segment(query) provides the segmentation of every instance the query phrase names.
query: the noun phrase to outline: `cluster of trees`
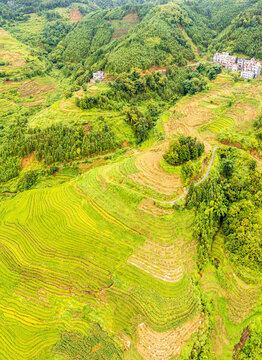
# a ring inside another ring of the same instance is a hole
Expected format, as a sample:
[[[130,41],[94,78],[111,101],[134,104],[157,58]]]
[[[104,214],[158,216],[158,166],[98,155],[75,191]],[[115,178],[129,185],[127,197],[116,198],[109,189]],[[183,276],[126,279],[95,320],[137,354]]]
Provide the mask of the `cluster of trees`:
[[[224,29],[231,24],[235,17],[237,17],[240,12],[244,11],[253,5],[258,0],[248,0],[241,2],[233,0],[230,0],[225,3],[224,0],[215,0],[211,2],[208,0],[201,0],[197,2],[191,1],[192,0],[187,0],[186,3],[190,3],[191,7],[197,12],[205,17],[208,27],[215,30],[216,34],[221,32]]]
[[[155,65],[161,66],[174,64],[185,65],[188,60],[194,59],[194,54],[190,44],[179,27],[180,23],[186,22],[188,15],[178,5],[172,4],[161,5],[162,7],[155,7],[151,4],[142,6],[136,5],[108,11],[103,11],[87,15],[67,37],[61,43],[57,49],[52,55],[52,61],[60,64],[66,62],[70,63],[72,62],[79,63],[86,57],[85,66],[90,68],[94,65],[99,68],[103,68],[112,73],[120,73],[124,71],[130,71],[133,66],[143,69],[147,69]],[[111,41],[114,30],[112,20],[123,18],[128,12],[137,12],[141,22],[128,32],[127,36]]]
[[[214,64],[203,64],[194,70],[187,67],[181,68],[174,66],[168,67],[166,76],[157,71],[153,72],[146,71],[144,74],[141,70],[133,69],[129,72],[120,74],[114,81],[109,83],[109,90],[96,96],[92,95],[85,95],[84,97],[76,99],[76,105],[83,109],[87,109],[95,107],[104,108],[110,108],[114,107],[116,103],[131,102],[132,103],[151,99],[168,101],[172,104],[177,101],[179,97],[189,92],[193,94],[206,88],[207,84],[206,78],[210,73],[214,79],[214,72],[216,75],[221,71],[221,67]],[[89,73],[85,75],[78,69],[78,73],[82,79],[90,78],[93,74]]]
[[[46,165],[50,165],[58,162],[62,162],[90,156],[94,154],[113,149],[120,145],[116,142],[114,134],[105,122],[103,118],[100,118],[99,131],[92,131],[85,133],[82,126],[67,127],[61,124],[52,126],[46,129],[36,128],[29,128],[25,119],[21,120],[5,129],[2,140],[0,150],[0,182],[4,182],[18,176],[22,158],[34,152],[37,160],[39,161],[43,160]]]
[[[259,360],[262,356],[262,322],[261,317],[260,317],[249,326],[249,331],[250,335],[248,339],[245,343],[241,351],[238,355],[238,359],[241,360]]]
[[[178,140],[175,141],[171,143],[168,150],[164,156],[164,158],[169,164],[174,165],[179,165],[184,163],[190,160],[194,160],[201,156],[203,153],[205,148],[203,143],[197,141],[197,139],[190,136],[186,137],[183,135],[181,135]]]
[[[109,99],[108,96],[102,94],[97,96],[89,95],[90,96],[86,95],[81,98],[77,97],[76,96],[75,102],[76,106],[82,109],[83,110],[90,109],[96,107],[103,109],[108,108]]]
[[[262,140],[262,114],[259,119],[255,121],[255,123],[254,124],[256,137],[260,140]]]
[[[126,115],[126,119],[127,123],[131,126],[134,132],[139,143],[143,141],[147,138],[149,130],[154,126],[158,116],[158,113],[157,106],[152,105],[148,110],[146,114],[144,114],[135,106],[130,107],[126,107],[125,106],[124,111]]]
[[[65,22],[57,21],[55,23],[51,22],[46,24],[44,28],[40,37],[40,40],[43,45],[45,50],[50,53],[65,36],[69,33],[72,28],[72,25]]]
[[[207,260],[209,256],[213,239],[217,232],[222,226],[225,236],[225,245],[228,252],[234,260],[248,267],[261,270],[262,258],[262,230],[257,216],[258,210],[262,204],[262,174],[256,168],[256,162],[253,160],[244,160],[236,167],[236,162],[237,150],[232,148],[219,151],[219,158],[220,162],[218,174],[210,178],[196,187],[191,186],[189,192],[186,203],[188,208],[195,207],[196,211],[195,228],[195,234],[199,242],[198,255],[199,253],[199,267],[201,268]]]
[[[67,358],[76,359],[94,359],[121,360],[123,357],[123,353],[118,344],[114,342],[110,336],[104,331],[101,328],[98,324],[91,324],[89,329],[87,331],[85,336],[80,332],[64,331],[59,341],[55,345],[53,350],[55,354],[59,354]]]
[[[144,73],[140,70],[136,69],[132,69],[129,73],[122,73],[114,81],[109,83],[109,90],[105,91],[98,95],[85,95],[81,98],[77,97],[75,100],[76,105],[82,109],[98,108],[111,110],[113,109],[120,110],[124,106],[128,106],[128,110],[124,110],[127,116],[127,121],[132,127],[136,135],[139,142],[145,140],[149,131],[155,124],[160,112],[159,106],[152,99],[156,100],[161,106],[161,101],[167,101],[172,104],[178,100],[181,96],[186,94],[189,88],[189,83],[195,84],[196,79],[202,85],[193,89],[192,84],[190,93],[203,90],[207,83],[206,78],[209,74],[218,74],[221,70],[220,66],[209,64],[203,64],[194,70],[187,67],[181,68],[174,66],[167,69],[166,75],[157,71]],[[185,160],[180,163],[196,158],[202,154],[203,150],[201,144],[197,144],[196,147],[198,154],[196,155],[195,145],[188,140],[187,148],[189,156],[185,155]],[[143,101],[149,101],[147,114],[143,114],[135,107]],[[68,92],[68,98],[73,94]]]

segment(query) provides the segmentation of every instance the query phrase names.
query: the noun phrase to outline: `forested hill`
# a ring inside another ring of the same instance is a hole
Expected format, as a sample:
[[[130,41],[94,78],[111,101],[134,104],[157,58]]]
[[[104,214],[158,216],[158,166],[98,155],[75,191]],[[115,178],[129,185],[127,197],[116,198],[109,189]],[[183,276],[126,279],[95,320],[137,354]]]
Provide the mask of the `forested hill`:
[[[190,62],[195,62],[199,54],[206,54],[210,57],[214,51],[222,51],[227,50],[234,53],[261,58],[261,1],[253,0],[246,0],[242,1],[232,0],[225,2],[221,0],[208,1],[204,0],[175,0],[81,0],[76,3],[71,0],[19,0],[15,2],[0,0],[0,25],[10,29],[12,33],[18,40],[49,53],[49,59],[60,68],[73,64],[78,67],[73,70],[90,75],[94,70],[103,69],[110,73],[121,73],[135,67],[145,70],[157,66],[161,67],[175,64],[179,66],[183,66]],[[65,14],[75,9],[79,12],[79,22],[74,24]]]
[[[107,11],[92,13],[86,16],[67,36],[60,44],[58,48],[51,54],[53,62],[74,62],[75,63],[84,61],[87,68],[91,66],[95,69],[102,68],[110,72],[120,72],[127,71],[134,67],[145,69],[155,66],[167,66],[171,64],[185,65],[189,61],[194,60],[195,56],[192,47],[185,34],[184,29],[192,32],[192,36],[196,32],[195,40],[200,44],[204,42],[206,38],[211,38],[211,32],[199,18],[195,19],[185,10],[173,3],[169,3],[161,6],[146,5],[142,6],[127,6],[118,8],[112,11]]]
[[[212,48],[219,50],[226,50],[232,53],[244,54],[250,57],[254,57],[262,59],[262,1],[260,1],[249,9],[245,11],[240,13],[232,22],[230,26],[225,29],[212,44]]]
[[[219,32],[229,26],[234,18],[238,16],[241,12],[246,10],[253,6],[259,0],[245,0],[241,1],[235,0],[230,0],[226,1],[222,0],[211,0],[213,1],[208,0],[192,1],[185,1],[186,5],[187,4],[198,13],[201,13],[206,16],[209,26],[213,29]]]
[[[72,5],[75,6],[75,5],[82,6],[85,12],[90,12],[101,9],[105,9],[134,3],[139,4],[143,4],[148,2],[155,3],[159,3],[159,0],[81,0],[77,1],[77,3],[73,0],[18,0],[14,1],[0,0],[0,13],[1,17],[5,20],[25,19],[27,14],[59,8],[65,8]]]

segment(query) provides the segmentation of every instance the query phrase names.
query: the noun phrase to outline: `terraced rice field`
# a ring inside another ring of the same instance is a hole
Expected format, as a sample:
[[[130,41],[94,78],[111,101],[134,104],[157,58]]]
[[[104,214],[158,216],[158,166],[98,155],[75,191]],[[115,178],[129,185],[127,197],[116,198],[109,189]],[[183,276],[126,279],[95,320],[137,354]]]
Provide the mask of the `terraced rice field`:
[[[185,134],[200,137],[205,143],[206,149],[210,149],[210,143],[214,142],[218,133],[225,130],[232,130],[241,131],[246,130],[244,127],[248,120],[256,118],[261,111],[261,98],[262,94],[261,87],[258,80],[251,82],[245,82],[241,81],[233,84],[232,78],[225,74],[221,74],[214,83],[211,84],[208,91],[197,94],[192,97],[185,97],[175,106],[173,114],[169,123],[163,124],[167,133],[181,132]]]
[[[228,116],[224,116],[226,115],[222,116],[218,116],[217,118],[215,118],[209,123],[201,128],[204,130],[208,130],[216,134],[218,134],[220,131],[225,130],[234,125],[234,119],[233,119]]]
[[[139,342],[137,346],[138,351],[142,354],[144,359],[147,360],[155,359],[158,360],[168,360],[172,358],[176,355],[180,355],[183,348],[189,338],[190,338],[191,334],[196,332],[201,325],[203,320],[201,318],[199,312],[191,321],[170,331],[162,333],[158,333],[151,331],[143,322],[139,326],[138,334],[139,338]]]
[[[0,28],[0,57],[2,64],[0,67],[0,72],[5,74],[4,78],[9,80],[0,79],[0,115],[5,116],[10,115],[24,108],[46,107],[48,98],[53,96],[56,89],[56,84],[53,77],[44,73],[47,65],[41,62],[35,54],[25,45],[21,43],[4,30]],[[32,75],[38,73],[39,73],[44,72],[40,75]]]
[[[203,301],[213,302],[216,313],[216,323],[211,335],[212,346],[219,359],[229,359],[248,318],[254,316],[254,308],[259,301],[260,289],[255,285],[251,274],[237,272],[227,258],[224,249],[223,234],[219,233],[212,245],[212,257],[221,264],[221,271],[210,265],[206,272],[198,276],[196,267],[197,245],[193,234],[194,212],[163,203],[181,192],[180,174],[165,172],[161,159],[167,144],[167,139],[150,149],[136,150],[99,167],[93,168],[76,179],[51,188],[27,191],[0,205],[0,358],[4,360],[23,359],[27,360],[46,359],[90,358],[91,354],[100,359],[161,360],[180,359],[186,345],[192,345],[193,340],[206,329],[208,321],[203,308]],[[180,101],[170,114],[171,120],[165,122],[164,127],[171,137],[184,127],[189,134],[195,134],[206,142],[208,151],[214,145],[210,130],[203,130],[201,117],[204,112],[204,121],[214,116],[213,112],[225,107],[224,89],[220,78],[211,92]],[[59,113],[74,112],[79,115],[73,104],[69,101],[56,103],[50,111]],[[221,103],[210,107],[207,96],[215,96],[219,99],[219,90]],[[45,110],[33,119],[32,125],[44,118],[43,113],[51,117]],[[203,109],[192,119],[195,108],[200,101]]]
[[[153,331],[168,331],[187,322],[200,309],[196,290],[189,277],[189,270],[183,269],[183,256],[180,252],[177,264],[173,264],[172,256],[179,253],[182,240],[176,240],[173,236],[171,219],[155,221],[152,215],[144,213],[147,221],[144,226],[150,228],[153,223],[155,229],[162,223],[165,228],[162,232],[173,242],[171,246],[158,245],[155,250],[163,260],[155,265],[160,269],[154,272],[150,264],[148,269],[133,264],[132,258],[151,259],[156,253],[150,253],[151,245],[146,240],[146,229],[135,229],[125,217],[117,217],[105,209],[95,195],[95,187],[93,197],[81,190],[88,181],[88,190],[91,190],[92,175],[98,175],[100,168],[92,170],[79,184],[75,182],[50,189],[33,190],[20,195],[6,205],[0,207],[1,271],[2,276],[1,281],[9,290],[1,295],[0,308],[3,315],[1,319],[1,329],[5,327],[4,336],[0,340],[1,358],[6,359],[22,358],[29,359],[39,356],[42,352],[51,355],[53,347],[59,340],[61,331],[80,332],[84,337],[88,328],[87,318],[83,317],[83,305],[89,308],[89,313],[92,319],[100,319],[109,333],[128,337],[129,341],[137,334],[139,324],[143,321]],[[114,186],[109,184],[106,191],[112,193],[105,199],[102,192],[98,192],[99,196],[108,202],[111,194],[114,198]],[[167,285],[160,275],[168,276],[169,266],[174,278]],[[13,343],[11,334],[15,334],[19,342],[19,347]],[[195,250],[188,239],[189,254],[194,254]],[[136,198],[133,215],[130,210],[130,216],[136,217]],[[122,200],[129,206],[128,196]]]

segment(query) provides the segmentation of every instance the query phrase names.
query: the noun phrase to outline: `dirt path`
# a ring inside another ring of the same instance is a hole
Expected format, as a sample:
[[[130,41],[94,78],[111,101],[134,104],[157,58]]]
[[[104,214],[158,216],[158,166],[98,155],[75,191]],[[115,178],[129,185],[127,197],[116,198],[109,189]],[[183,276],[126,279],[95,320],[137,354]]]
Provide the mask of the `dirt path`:
[[[261,164],[262,164],[262,161],[251,155],[250,155],[252,158]]]

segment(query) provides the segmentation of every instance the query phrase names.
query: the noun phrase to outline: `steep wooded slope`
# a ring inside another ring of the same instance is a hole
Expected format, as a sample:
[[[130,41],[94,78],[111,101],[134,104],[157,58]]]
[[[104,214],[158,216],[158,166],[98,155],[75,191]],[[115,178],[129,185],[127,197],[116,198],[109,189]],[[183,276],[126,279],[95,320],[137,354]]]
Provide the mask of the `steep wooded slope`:
[[[230,26],[225,29],[217,39],[213,42],[213,48],[221,51],[226,50],[230,52],[244,54],[250,57],[254,57],[262,59],[262,1],[259,2],[249,9],[239,14],[232,22]]]
[[[151,5],[119,8],[113,11],[100,12],[87,15],[78,25],[61,43],[54,55],[53,59],[58,61],[77,62],[81,61],[85,63],[86,67],[103,68],[110,72],[118,72],[127,71],[134,67],[138,67],[143,69],[147,69],[155,65],[162,66],[173,64],[184,65],[195,57],[192,47],[185,34],[184,29],[191,34],[197,33],[197,29],[201,28],[202,32],[195,36],[195,41],[200,44],[204,42],[204,32],[210,40],[212,33],[204,24],[202,18],[197,18],[196,13],[192,13],[190,17],[186,10],[173,3],[169,3],[161,6],[155,6]],[[113,22],[117,20],[121,20],[128,14],[136,14],[140,21],[136,26],[131,27],[127,34],[119,39],[114,39],[113,34],[115,30]]]

